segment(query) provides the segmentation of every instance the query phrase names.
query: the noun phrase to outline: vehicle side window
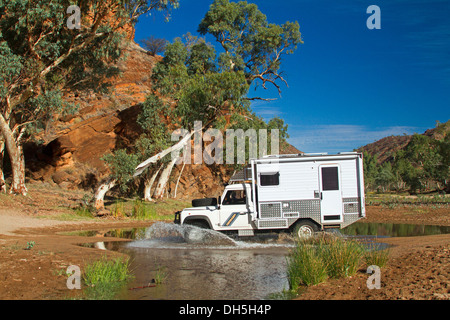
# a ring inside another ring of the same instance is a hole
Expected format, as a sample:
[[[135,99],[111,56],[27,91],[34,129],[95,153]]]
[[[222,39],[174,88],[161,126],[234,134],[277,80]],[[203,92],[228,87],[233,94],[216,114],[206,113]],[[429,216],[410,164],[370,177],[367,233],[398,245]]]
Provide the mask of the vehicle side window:
[[[245,191],[241,190],[231,190],[229,191],[228,191],[222,203],[222,205],[227,205],[246,204],[246,196]]]
[[[261,173],[260,178],[260,185],[263,186],[278,186],[279,184],[279,176],[280,176],[279,172],[275,173]]]

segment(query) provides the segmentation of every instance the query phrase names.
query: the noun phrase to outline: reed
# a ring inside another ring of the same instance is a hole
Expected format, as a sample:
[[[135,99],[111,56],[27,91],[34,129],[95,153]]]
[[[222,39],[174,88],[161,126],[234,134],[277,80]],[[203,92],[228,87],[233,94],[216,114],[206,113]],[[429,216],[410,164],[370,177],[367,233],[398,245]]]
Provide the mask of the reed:
[[[300,242],[287,258],[287,269],[289,285],[291,290],[297,290],[299,285],[304,285],[308,286],[315,285],[325,281],[328,277],[327,271],[325,263],[318,254],[315,247],[306,243]]]
[[[117,282],[123,282],[129,280],[132,276],[129,267],[129,258],[119,258],[111,260],[104,257],[101,259],[93,262],[86,265],[84,271],[83,279],[86,285],[91,286],[95,286],[101,284]]]
[[[327,273],[330,278],[339,278],[351,276],[357,272],[361,265],[365,250],[363,245],[353,240],[345,240],[341,238],[333,238],[324,241],[324,240],[319,241],[316,249],[318,254],[326,265]]]
[[[372,250],[365,252],[363,259],[367,266],[375,265],[381,268],[386,266],[389,259],[390,254],[390,250],[389,249],[386,249],[382,250]]]
[[[382,267],[386,265],[389,255],[389,250],[377,251],[375,250],[367,251],[364,245],[354,240],[348,240],[337,237],[318,237],[303,241],[299,241],[287,257],[287,273],[289,284],[291,290],[298,290],[299,286],[309,286],[316,285],[327,280],[329,278],[340,278],[355,275],[364,264]]]

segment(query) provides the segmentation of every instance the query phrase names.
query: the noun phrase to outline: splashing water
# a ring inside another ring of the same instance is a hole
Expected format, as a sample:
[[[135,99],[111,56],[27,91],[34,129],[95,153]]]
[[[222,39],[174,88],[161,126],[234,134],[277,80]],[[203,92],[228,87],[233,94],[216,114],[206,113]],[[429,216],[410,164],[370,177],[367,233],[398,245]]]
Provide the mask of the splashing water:
[[[233,247],[237,246],[237,242],[224,234],[213,230],[199,228],[199,227],[188,225],[179,225],[161,222],[157,222],[145,230],[141,235],[137,237],[135,242],[129,245],[134,246],[139,246],[159,248],[185,248],[188,246],[192,246],[196,247],[203,246],[209,247],[213,246],[224,247]]]
[[[277,246],[286,247],[286,244],[273,244],[241,241],[237,241],[220,232],[208,229],[203,229],[195,226],[187,225],[180,225],[161,222],[156,222],[135,238],[137,239],[128,245],[134,247],[159,248],[206,248],[211,249],[215,248],[222,249],[237,249],[254,248],[275,247]]]

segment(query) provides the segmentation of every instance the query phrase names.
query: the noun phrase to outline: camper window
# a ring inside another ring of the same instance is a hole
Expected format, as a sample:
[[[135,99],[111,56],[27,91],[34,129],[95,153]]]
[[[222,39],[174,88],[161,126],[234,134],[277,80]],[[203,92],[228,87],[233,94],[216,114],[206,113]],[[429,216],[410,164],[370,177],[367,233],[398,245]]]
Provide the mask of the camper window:
[[[322,170],[322,190],[325,191],[339,190],[338,169],[338,167],[323,167]]]
[[[260,178],[260,185],[263,186],[275,186],[279,185],[279,172],[275,173],[261,173]]]

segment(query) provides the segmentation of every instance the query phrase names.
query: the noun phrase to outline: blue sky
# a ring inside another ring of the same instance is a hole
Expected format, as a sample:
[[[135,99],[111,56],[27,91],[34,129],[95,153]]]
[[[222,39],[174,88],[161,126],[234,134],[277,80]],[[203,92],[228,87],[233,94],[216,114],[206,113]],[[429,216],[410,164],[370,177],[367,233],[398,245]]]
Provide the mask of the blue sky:
[[[294,54],[285,58],[282,69],[290,87],[283,87],[281,98],[275,90],[260,90],[253,94],[278,100],[269,102],[258,101],[252,104],[252,109],[266,120],[278,115],[288,124],[289,142],[303,152],[333,152],[349,151],[387,136],[420,133],[435,126],[436,121],[445,122],[450,119],[450,0],[341,0],[337,1],[323,0],[252,0],[267,17],[269,22],[281,24],[287,21],[298,21],[304,42]],[[170,41],[189,32],[196,35],[198,26],[213,0],[180,0],[180,7],[172,12],[171,21],[165,22],[161,14],[157,13],[140,19],[136,27],[135,41],[152,35]],[[365,24],[370,15],[366,11],[369,5],[377,5],[381,10],[381,29],[369,30]],[[211,37],[206,40],[216,45]]]

